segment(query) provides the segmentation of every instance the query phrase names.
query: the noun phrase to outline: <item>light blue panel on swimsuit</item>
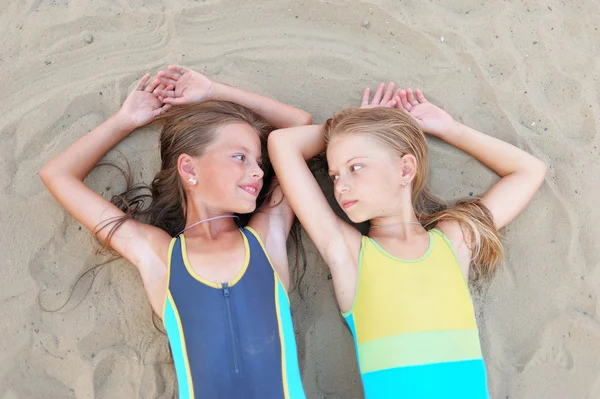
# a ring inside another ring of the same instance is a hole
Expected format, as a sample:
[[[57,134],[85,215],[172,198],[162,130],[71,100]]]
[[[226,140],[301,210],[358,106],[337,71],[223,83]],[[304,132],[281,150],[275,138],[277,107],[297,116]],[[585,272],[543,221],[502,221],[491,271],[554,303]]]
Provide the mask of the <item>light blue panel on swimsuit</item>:
[[[189,372],[183,349],[181,338],[183,334],[180,328],[180,323],[172,300],[168,296],[164,313],[164,324],[168,335],[173,356],[179,389],[179,399],[187,399],[191,398],[189,382]]]
[[[486,386],[486,372],[483,359],[433,364],[395,368],[363,374],[363,382],[367,399],[399,398],[408,399],[490,399]]]
[[[354,338],[353,342],[355,347],[356,357],[358,365],[359,371],[362,375],[362,371],[360,369],[360,361],[358,347],[356,343],[357,342],[356,337],[356,330],[355,325],[354,318],[352,314],[344,315],[344,313],[343,312],[344,318],[349,327]]]
[[[279,317],[283,334],[284,342],[284,353],[289,399],[304,399],[305,396],[302,384],[297,357],[297,352],[295,336],[288,297],[280,281],[277,279],[277,297],[279,312]]]

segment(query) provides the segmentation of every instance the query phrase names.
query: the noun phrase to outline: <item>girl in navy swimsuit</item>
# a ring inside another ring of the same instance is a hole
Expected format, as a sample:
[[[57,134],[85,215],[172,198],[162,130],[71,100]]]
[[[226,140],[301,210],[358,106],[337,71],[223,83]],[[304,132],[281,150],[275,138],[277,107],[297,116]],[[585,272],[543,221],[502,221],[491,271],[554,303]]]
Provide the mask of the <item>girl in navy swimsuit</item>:
[[[277,185],[269,190],[270,180],[265,174],[266,151],[263,144],[271,130],[312,123],[310,114],[268,98],[214,82],[199,73],[177,66],[170,66],[153,80],[146,74],[117,113],[73,144],[42,168],[39,175],[52,194],[70,214],[96,235],[98,239],[134,264],[139,270],[152,308],[163,320],[172,350],[181,398],[228,398],[293,399],[304,398],[287,291],[290,284],[286,243],[295,216]],[[152,182],[149,195],[140,194],[138,186],[108,201],[87,187],[82,181],[108,151],[137,128],[157,120],[164,123],[160,138],[161,168]],[[152,199],[144,204],[144,196]]]

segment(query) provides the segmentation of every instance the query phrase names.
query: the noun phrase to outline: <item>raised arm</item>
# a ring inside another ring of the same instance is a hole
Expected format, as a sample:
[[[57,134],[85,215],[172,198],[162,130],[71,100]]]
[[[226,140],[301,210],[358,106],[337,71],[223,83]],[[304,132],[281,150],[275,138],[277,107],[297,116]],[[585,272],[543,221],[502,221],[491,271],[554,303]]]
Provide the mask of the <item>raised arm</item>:
[[[140,81],[135,89],[127,98],[119,112],[73,144],[42,168],[39,174],[42,181],[60,204],[75,218],[90,231],[95,232],[98,226],[110,220],[121,217],[125,214],[110,202],[83,184],[84,179],[107,152],[137,128],[150,122],[153,118],[166,110],[169,106],[164,104],[151,92],[157,87],[153,84],[145,85],[151,76],[145,75]],[[154,248],[152,240],[163,238],[168,247],[168,234],[160,229],[137,222],[129,219],[115,233],[108,244],[120,254],[139,268],[147,288],[149,279],[156,277],[155,270],[149,270],[158,264],[149,248]],[[156,311],[160,314],[162,304],[151,296],[151,302]],[[105,242],[110,228],[99,231],[98,238]]]
[[[157,76],[156,82],[166,85],[170,84],[174,85],[174,90],[159,90],[158,94],[164,97],[164,102],[168,104],[177,105],[213,100],[234,102],[252,110],[261,116],[276,128],[283,128],[312,124],[311,115],[302,110],[267,97],[235,87],[216,82],[201,74],[188,68],[176,65],[169,65],[168,70],[160,71]]]
[[[400,90],[399,97],[403,106],[417,121],[422,127],[424,132],[435,136],[469,154],[485,165],[502,178],[482,196],[482,201],[492,213],[497,229],[505,226],[521,212],[531,200],[543,182],[546,171],[546,166],[543,161],[524,151],[512,145],[457,122],[447,113],[426,100],[421,91],[417,89],[414,94],[409,88],[408,91]]]
[[[277,130],[269,136],[269,155],[282,188],[293,210],[314,244],[329,267],[332,274],[337,300],[342,311],[350,310],[354,299],[358,277],[358,261],[362,235],[357,230],[340,219],[331,208],[305,161],[326,150],[321,124]]]
[[[546,173],[546,165],[536,157],[514,146],[457,122],[447,113],[426,100],[421,91],[417,89],[414,94],[410,89],[396,91],[400,106],[413,116],[423,129],[424,132],[437,137],[462,150],[475,158],[499,175],[501,179],[488,190],[480,200],[490,211],[497,229],[504,227],[522,211],[531,200],[543,181]],[[466,243],[471,241],[457,221],[445,220],[438,223],[438,227],[447,235],[453,245],[464,273],[468,278],[472,255],[471,247]]]

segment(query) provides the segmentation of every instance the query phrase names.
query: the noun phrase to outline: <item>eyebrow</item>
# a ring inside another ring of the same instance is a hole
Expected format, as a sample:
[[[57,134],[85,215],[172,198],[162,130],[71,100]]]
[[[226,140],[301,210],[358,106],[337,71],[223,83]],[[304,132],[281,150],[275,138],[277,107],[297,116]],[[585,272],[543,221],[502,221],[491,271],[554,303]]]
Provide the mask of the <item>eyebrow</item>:
[[[367,158],[362,156],[361,156],[358,156],[354,157],[346,161],[344,164],[345,165],[351,162],[356,159]],[[330,173],[333,171],[330,169],[329,168],[328,173]]]

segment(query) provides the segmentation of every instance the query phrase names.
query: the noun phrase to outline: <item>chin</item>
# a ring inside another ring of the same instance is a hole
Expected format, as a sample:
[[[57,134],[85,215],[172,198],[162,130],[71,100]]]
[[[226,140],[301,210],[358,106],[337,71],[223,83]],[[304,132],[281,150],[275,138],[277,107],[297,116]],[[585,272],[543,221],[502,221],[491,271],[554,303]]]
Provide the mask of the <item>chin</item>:
[[[345,212],[346,216],[348,217],[351,222],[357,224],[362,223],[368,220],[370,220],[370,218],[366,217],[364,214],[356,212],[351,212],[349,213]]]
[[[237,204],[239,205],[234,208],[235,210],[236,208],[235,213],[242,214],[248,214],[254,212],[256,209],[256,202],[249,204]]]

